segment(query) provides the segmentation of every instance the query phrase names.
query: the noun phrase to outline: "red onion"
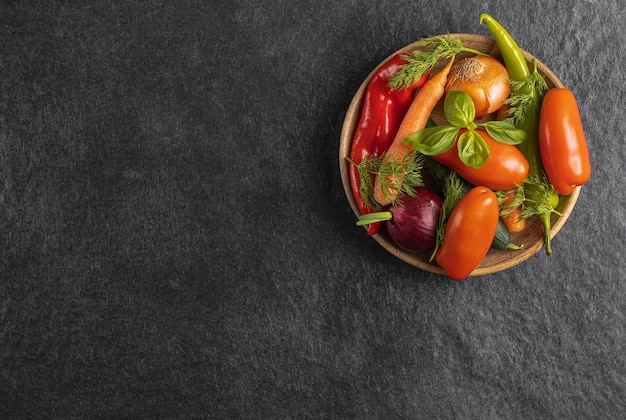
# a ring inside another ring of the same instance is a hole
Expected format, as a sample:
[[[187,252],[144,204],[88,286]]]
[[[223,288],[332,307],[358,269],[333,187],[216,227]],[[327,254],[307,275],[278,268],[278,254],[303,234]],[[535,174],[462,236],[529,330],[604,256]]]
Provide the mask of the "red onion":
[[[416,189],[416,197],[404,197],[401,205],[393,206],[386,211],[363,215],[359,219],[358,226],[386,220],[387,231],[394,242],[399,246],[410,251],[427,251],[435,248],[436,232],[443,202],[439,195],[433,191],[426,188],[421,187]]]

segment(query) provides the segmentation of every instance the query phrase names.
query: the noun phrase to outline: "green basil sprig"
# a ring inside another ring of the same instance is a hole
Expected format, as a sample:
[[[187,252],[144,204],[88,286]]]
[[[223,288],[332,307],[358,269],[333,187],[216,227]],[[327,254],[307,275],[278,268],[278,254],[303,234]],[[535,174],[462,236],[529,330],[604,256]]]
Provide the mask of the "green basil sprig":
[[[411,143],[413,148],[424,155],[431,156],[441,154],[449,150],[454,144],[458,135],[457,149],[460,160],[466,165],[477,169],[484,164],[490,155],[490,147],[476,130],[483,129],[495,140],[503,144],[515,145],[524,142],[526,138],[526,132],[505,121],[489,121],[481,123],[475,123],[475,106],[470,96],[465,92],[453,90],[446,95],[444,102],[444,110],[445,116],[450,125],[444,125],[426,128],[409,135],[404,141],[405,145]],[[464,133],[458,136],[461,129],[467,129]]]

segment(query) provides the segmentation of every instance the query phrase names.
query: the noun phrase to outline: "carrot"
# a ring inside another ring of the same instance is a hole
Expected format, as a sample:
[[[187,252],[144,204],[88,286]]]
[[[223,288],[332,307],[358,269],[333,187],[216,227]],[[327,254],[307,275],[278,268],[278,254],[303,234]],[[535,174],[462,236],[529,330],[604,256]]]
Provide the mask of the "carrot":
[[[413,151],[412,146],[404,144],[403,139],[417,131],[424,129],[431,114],[434,108],[443,95],[449,71],[454,61],[454,57],[452,57],[446,66],[425,83],[416,95],[402,121],[392,143],[383,158],[383,164],[394,161],[398,163],[402,162],[407,154]],[[396,175],[385,175],[385,183],[390,186],[384,193],[380,177],[376,176],[374,187],[374,197],[377,202],[383,206],[391,203],[396,199],[404,178],[400,173]]]
[[[517,206],[509,213],[501,217],[502,221],[509,232],[520,232],[525,228],[526,224],[526,219],[522,218],[522,206]],[[515,196],[513,192],[509,192],[508,196],[504,202],[504,207],[513,203]]]

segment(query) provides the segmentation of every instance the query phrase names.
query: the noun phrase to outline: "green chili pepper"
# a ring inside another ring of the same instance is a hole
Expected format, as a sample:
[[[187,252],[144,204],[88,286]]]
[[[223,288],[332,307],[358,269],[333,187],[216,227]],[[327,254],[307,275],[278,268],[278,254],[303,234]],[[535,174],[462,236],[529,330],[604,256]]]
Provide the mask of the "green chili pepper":
[[[485,24],[494,38],[502,55],[506,67],[511,79],[522,81],[526,79],[530,76],[530,72],[524,56],[519,46],[509,33],[505,30],[503,26],[488,14],[484,13],[480,15],[480,22]]]
[[[527,135],[526,141],[517,146],[529,162],[529,178],[524,184],[524,205],[523,214],[526,218],[536,214],[542,223],[545,233],[544,240],[547,254],[552,255],[550,239],[551,222],[550,217],[552,213],[560,214],[554,209],[558,202],[558,195],[548,181],[542,166],[538,138],[538,128],[539,114],[542,96],[546,89],[545,80],[538,74],[535,61],[534,72],[531,72],[522,51],[512,36],[494,18],[487,14],[480,14],[480,22],[485,24],[492,35],[502,55],[506,67],[511,79],[511,98],[508,102],[512,108],[509,115],[515,112],[513,122],[517,127],[526,131]]]

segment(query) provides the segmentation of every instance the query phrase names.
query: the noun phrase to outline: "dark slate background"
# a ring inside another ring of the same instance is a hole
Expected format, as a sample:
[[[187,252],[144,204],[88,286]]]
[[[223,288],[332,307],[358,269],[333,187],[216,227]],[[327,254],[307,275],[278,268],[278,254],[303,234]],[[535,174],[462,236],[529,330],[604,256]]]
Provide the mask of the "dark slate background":
[[[626,214],[624,210],[626,15],[622,0],[568,1],[297,1],[0,1],[0,417],[12,419],[89,418],[623,418],[626,414]],[[480,12],[490,12],[506,26],[522,46],[544,61],[578,97],[595,170],[567,224],[554,241],[554,256],[541,254],[506,272],[459,282],[418,270],[393,257],[358,228],[341,186],[337,155],[341,124],[350,99],[371,69],[392,52],[422,36],[451,32],[488,33],[478,22]]]

